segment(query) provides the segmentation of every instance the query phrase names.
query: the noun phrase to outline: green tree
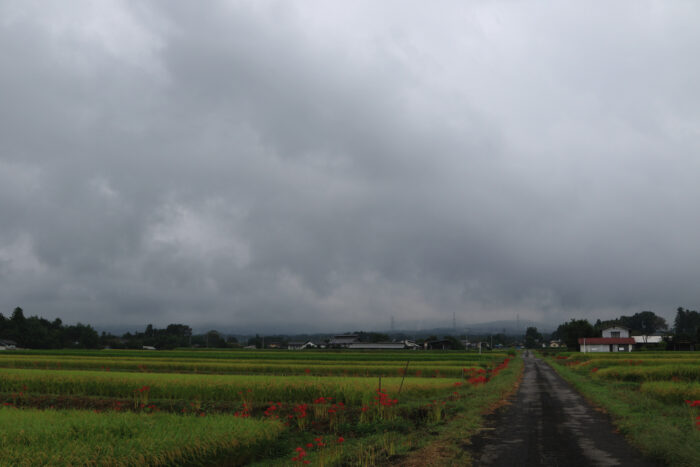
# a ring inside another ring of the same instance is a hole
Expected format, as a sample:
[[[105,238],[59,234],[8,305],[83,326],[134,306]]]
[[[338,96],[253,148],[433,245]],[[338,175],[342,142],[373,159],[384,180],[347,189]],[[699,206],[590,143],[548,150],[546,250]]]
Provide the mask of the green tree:
[[[525,334],[525,347],[530,349],[540,347],[542,340],[542,335],[538,331],[536,327],[528,327]]]
[[[629,317],[625,316],[621,316],[619,320],[621,324],[629,329],[633,334],[650,335],[654,334],[659,331],[667,330],[668,326],[665,319],[657,315],[651,311],[641,311]]]
[[[585,319],[581,320],[571,319],[569,322],[561,324],[557,329],[554,334],[565,343],[568,348],[574,349],[578,347],[578,339],[585,337],[595,337],[596,333],[593,326]]]
[[[11,320],[16,323],[21,323],[25,322],[26,319],[23,312],[23,309],[19,307],[16,307],[13,311],[12,315]]]
[[[700,332],[700,313],[697,311],[684,309],[683,307],[679,307],[674,321],[674,328],[675,334],[678,339],[694,341],[697,339]]]

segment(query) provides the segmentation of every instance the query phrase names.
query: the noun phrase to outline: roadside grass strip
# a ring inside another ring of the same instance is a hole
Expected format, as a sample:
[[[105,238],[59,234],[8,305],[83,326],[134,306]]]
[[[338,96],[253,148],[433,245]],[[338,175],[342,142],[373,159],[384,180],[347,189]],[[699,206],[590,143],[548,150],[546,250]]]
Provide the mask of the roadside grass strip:
[[[21,410],[4,407],[0,409],[0,465],[26,466],[47,465],[105,465],[110,466],[153,465],[205,465],[209,463],[224,463],[228,465],[242,465],[265,452],[267,445],[275,440],[284,429],[280,422],[242,419],[229,416],[185,417],[166,414],[145,414],[123,413],[98,414],[88,411],[44,411],[27,409]]]

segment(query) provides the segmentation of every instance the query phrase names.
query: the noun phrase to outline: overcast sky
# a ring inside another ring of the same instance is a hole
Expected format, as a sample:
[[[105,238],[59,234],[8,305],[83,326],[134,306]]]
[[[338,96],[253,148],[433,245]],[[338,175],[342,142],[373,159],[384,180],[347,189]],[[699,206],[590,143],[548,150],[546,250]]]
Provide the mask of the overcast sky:
[[[451,324],[454,311],[459,325],[516,318],[558,324],[571,318],[605,319],[649,309],[672,320],[676,306],[700,307],[700,3],[693,1],[346,1],[46,1],[2,0],[0,6],[0,311],[7,316],[19,305],[26,313],[102,327],[189,324],[196,329],[318,331],[388,328],[392,315],[398,329]]]

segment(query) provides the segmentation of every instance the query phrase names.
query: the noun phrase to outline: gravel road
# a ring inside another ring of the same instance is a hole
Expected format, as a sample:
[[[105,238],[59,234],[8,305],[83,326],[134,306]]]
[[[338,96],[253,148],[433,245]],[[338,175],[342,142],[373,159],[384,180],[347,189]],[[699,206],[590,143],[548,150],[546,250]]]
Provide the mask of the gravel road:
[[[524,357],[525,365],[523,380],[512,404],[500,410],[491,418],[486,430],[472,440],[471,451],[475,466],[501,466],[505,467],[528,466],[565,466],[569,467],[584,466],[626,466],[641,467],[657,465],[642,457],[616,432],[607,415],[595,410],[565,381],[546,363],[528,354]]]

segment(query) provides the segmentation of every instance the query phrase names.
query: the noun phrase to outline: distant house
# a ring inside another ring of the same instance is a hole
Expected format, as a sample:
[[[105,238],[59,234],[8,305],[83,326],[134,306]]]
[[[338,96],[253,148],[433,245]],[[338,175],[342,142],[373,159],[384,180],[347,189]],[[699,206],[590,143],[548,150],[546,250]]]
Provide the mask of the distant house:
[[[0,340],[0,350],[12,350],[16,349],[16,342],[11,340],[3,339],[4,340]]]
[[[631,352],[635,343],[635,339],[630,337],[628,328],[620,326],[607,328],[602,331],[603,337],[597,338],[579,338],[578,342],[580,346],[580,351],[585,353],[588,352]]]
[[[156,350],[156,347],[152,346],[147,346],[146,345],[142,346],[142,349],[145,350]]]
[[[559,340],[551,340],[549,344],[549,347],[552,348],[559,348],[563,346],[563,343]]]
[[[337,335],[332,337],[329,342],[328,345],[329,348],[348,348],[350,344],[359,342],[359,336],[355,334],[345,334],[343,335]]]
[[[315,348],[318,346],[311,341],[290,341],[287,346],[288,350],[301,350],[309,348]]]

